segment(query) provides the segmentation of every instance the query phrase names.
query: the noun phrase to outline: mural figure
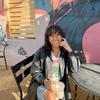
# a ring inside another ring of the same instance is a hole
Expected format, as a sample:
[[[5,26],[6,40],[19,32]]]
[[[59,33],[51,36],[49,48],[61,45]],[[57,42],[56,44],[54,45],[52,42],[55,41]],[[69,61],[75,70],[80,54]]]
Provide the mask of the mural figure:
[[[94,63],[96,62],[92,60],[91,61],[87,59],[85,59],[85,57],[89,56],[87,55],[84,57],[83,45],[82,45],[83,40],[83,36],[84,36],[86,30],[93,25],[99,22],[100,22],[100,1],[98,0],[45,0],[41,0],[41,4],[43,4],[43,1],[46,6],[48,5],[48,9],[50,10],[44,9],[46,8],[41,7],[41,9],[46,11],[50,17],[49,25],[56,24],[58,25],[64,30],[66,38],[68,42],[71,46],[73,49],[77,51],[77,54],[80,58],[82,62],[83,63],[87,62],[90,63]],[[100,63],[100,61],[98,62],[95,63],[99,63]],[[49,2],[47,3],[46,1],[47,1]],[[35,0],[37,1],[39,0]],[[99,49],[100,51],[100,48]]]

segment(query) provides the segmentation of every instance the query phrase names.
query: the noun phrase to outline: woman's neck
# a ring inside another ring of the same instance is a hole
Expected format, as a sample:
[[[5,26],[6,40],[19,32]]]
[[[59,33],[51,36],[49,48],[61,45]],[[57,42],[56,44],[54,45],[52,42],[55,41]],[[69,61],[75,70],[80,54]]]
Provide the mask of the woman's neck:
[[[61,48],[53,48],[53,53],[55,57],[58,57],[60,49]]]

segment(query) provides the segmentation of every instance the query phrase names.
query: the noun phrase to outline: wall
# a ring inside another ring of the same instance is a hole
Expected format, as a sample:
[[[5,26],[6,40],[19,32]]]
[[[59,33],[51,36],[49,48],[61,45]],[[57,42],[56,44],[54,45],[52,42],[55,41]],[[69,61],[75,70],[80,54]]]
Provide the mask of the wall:
[[[32,55],[37,49],[43,45],[45,28],[47,27],[49,20],[49,15],[44,15],[43,17],[39,18],[40,17],[36,18],[36,24],[37,22],[36,27],[36,31],[37,29],[36,33],[37,33],[36,39],[7,39],[9,45],[8,46],[6,49],[6,56],[8,65],[13,65],[17,63],[26,57],[22,55],[20,55],[19,56],[18,51],[20,47],[23,47],[27,53],[28,55],[26,56]],[[3,59],[0,59],[0,65],[4,64]],[[45,23],[42,22],[46,21],[45,22]],[[40,22],[41,24],[41,25],[39,24]],[[1,15],[0,18],[1,20]]]
[[[82,59],[85,59],[88,64],[89,63],[95,63],[100,64],[100,52],[99,54],[100,48],[100,38],[97,37],[100,37],[100,14],[100,1],[98,0],[57,0],[35,0],[36,10],[35,8],[36,18],[36,30],[37,34],[36,39],[28,39],[24,40],[14,39],[8,39],[9,46],[7,47],[6,54],[7,61],[9,65],[11,65],[15,64],[25,58],[26,57],[18,54],[18,50],[21,46],[27,51],[28,55],[30,55],[34,53],[43,43],[44,38],[43,37],[45,30],[46,26],[47,28],[48,22],[51,26],[51,24],[55,24],[59,25],[63,29],[65,33],[66,39],[69,43],[73,49],[78,51],[81,60],[80,51],[82,51],[83,52]],[[6,17],[5,14],[5,9],[1,9],[2,13],[1,14],[0,20],[1,18],[2,17]],[[5,21],[7,20],[5,20],[0,21],[0,22],[4,21],[3,28],[5,29],[6,24]],[[0,63],[3,64],[3,63],[0,59]],[[4,4],[5,6],[7,5],[5,4]],[[5,1],[7,0],[3,0]],[[85,58],[84,57],[85,55]]]

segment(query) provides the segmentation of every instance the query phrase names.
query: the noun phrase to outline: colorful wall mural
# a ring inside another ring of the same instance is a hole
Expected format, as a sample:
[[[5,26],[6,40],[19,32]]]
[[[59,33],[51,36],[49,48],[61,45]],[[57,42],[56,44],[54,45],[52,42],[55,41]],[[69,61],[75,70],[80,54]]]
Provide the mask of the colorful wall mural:
[[[80,58],[83,63],[85,62],[89,63],[93,63],[100,64],[100,52],[99,54],[100,48],[100,27],[100,0],[40,0],[35,0],[35,12],[37,16],[37,14],[41,14],[43,15],[48,14],[50,18],[49,24],[47,25],[56,24],[58,25],[64,30],[65,34],[67,40],[71,46],[76,52],[76,53]],[[43,16],[39,19],[43,18]],[[43,24],[42,22],[41,24]]]
[[[7,20],[6,19],[6,11],[4,7],[3,6],[3,2],[4,1],[0,0],[0,25],[1,27],[5,32]]]
[[[71,46],[76,52],[76,53],[80,58],[82,62],[93,63],[100,64],[100,52],[99,54],[100,48],[100,40],[99,36],[100,32],[100,0],[34,0],[35,2],[35,7],[36,25],[37,33],[42,36],[43,36],[44,31],[47,26],[52,24],[56,24],[58,25],[64,30],[65,34],[67,40]],[[6,7],[3,7],[6,1],[7,0],[0,0],[0,24],[2,24],[3,28],[4,31],[6,28],[7,21],[6,20]],[[34,41],[34,42],[38,40],[38,39]],[[37,38],[40,37],[39,35]],[[36,46],[35,49],[37,49]]]
[[[6,13],[4,12],[6,12],[4,8],[3,7],[3,0],[0,0],[0,15],[4,16]]]

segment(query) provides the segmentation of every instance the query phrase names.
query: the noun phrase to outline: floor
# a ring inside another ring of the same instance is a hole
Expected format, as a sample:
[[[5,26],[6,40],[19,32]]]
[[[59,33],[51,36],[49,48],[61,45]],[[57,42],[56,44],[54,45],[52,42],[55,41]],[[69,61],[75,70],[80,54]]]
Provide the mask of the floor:
[[[19,96],[20,98],[19,94],[16,82],[15,81],[12,73],[10,67],[9,68],[7,71],[4,66],[0,66],[0,100],[20,100]],[[87,100],[87,99],[88,93],[84,90],[78,87],[78,91],[76,100]],[[25,81],[24,79],[24,83],[23,81],[22,86],[24,91],[23,95],[24,93],[24,97],[26,94],[26,90],[30,81],[31,77],[29,75]],[[70,80],[71,90],[72,96],[72,100],[74,100],[74,87],[75,85],[73,81],[72,80],[71,78]],[[90,93],[89,95],[89,99],[88,100],[93,100],[93,97]],[[100,97],[95,97],[95,100],[100,100]]]

